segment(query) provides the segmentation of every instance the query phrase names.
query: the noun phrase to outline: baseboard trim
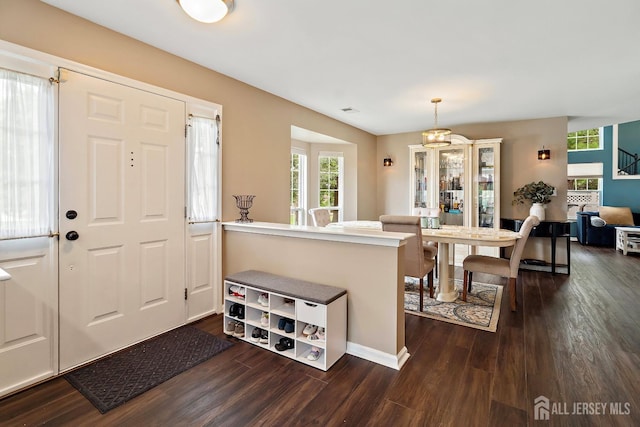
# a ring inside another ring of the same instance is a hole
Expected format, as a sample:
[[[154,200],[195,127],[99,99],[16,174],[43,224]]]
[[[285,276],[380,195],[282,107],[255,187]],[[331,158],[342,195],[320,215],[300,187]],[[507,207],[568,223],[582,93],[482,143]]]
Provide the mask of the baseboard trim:
[[[347,342],[347,346],[346,353],[393,369],[400,370],[410,356],[406,347],[403,347],[397,355],[382,352],[382,351],[351,342]]]

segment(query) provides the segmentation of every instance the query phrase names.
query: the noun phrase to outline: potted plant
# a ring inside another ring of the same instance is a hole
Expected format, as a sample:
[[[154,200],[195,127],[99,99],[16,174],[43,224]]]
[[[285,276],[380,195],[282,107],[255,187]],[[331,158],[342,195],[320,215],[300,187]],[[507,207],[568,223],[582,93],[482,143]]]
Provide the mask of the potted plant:
[[[551,196],[556,192],[554,187],[541,181],[538,182],[532,182],[519,188],[513,193],[515,198],[512,203],[514,205],[519,204],[523,204],[528,201],[532,203],[530,210],[530,215],[536,215],[541,221],[545,219],[545,214],[544,205],[548,204],[551,200]]]

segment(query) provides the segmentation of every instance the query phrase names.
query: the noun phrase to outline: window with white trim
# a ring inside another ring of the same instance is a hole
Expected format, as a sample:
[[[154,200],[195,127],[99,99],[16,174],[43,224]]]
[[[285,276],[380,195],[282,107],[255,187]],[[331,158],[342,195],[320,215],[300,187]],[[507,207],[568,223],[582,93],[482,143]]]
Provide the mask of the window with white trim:
[[[343,210],[344,184],[344,157],[342,152],[320,152],[318,159],[319,183],[319,193],[318,191],[319,200],[318,207],[331,207],[331,222],[342,221]]]
[[[306,225],[306,211],[307,201],[306,192],[307,170],[307,157],[305,151],[298,148],[292,147],[290,161],[290,224],[295,225]]]
[[[602,149],[601,135],[602,133],[600,128],[593,129],[590,129],[567,133],[567,147],[568,151],[574,151],[595,150]]]
[[[586,178],[582,177],[580,178],[568,178],[568,191],[601,191],[602,178]]]

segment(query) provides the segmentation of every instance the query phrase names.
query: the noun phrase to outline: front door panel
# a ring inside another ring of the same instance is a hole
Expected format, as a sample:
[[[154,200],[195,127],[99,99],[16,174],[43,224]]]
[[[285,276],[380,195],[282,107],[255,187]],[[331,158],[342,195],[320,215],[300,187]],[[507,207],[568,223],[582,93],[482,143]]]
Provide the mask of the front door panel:
[[[185,307],[183,294],[185,286],[184,211],[184,103],[158,95],[67,70],[60,91],[60,212],[75,210],[76,218],[60,215],[60,369],[63,371],[184,323]]]

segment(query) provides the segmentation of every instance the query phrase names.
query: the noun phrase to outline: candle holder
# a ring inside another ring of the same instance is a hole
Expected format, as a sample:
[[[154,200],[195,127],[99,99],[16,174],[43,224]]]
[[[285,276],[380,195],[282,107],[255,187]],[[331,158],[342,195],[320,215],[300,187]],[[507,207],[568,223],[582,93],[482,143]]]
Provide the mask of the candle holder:
[[[249,210],[252,207],[253,199],[257,196],[253,195],[232,195],[236,200],[236,204],[240,211],[240,218],[234,222],[241,223],[249,223],[253,222],[253,219],[248,218]]]

